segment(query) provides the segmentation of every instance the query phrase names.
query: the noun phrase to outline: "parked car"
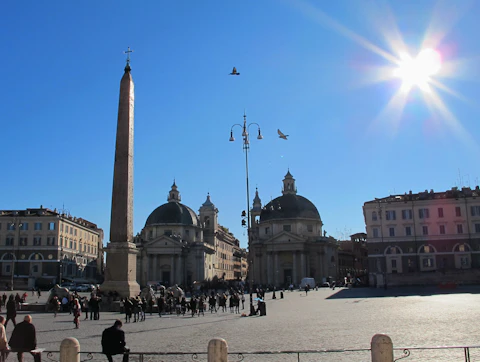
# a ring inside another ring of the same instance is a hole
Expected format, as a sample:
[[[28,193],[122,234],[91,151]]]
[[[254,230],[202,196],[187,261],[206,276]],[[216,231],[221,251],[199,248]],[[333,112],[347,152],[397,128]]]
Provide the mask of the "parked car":
[[[70,291],[74,291],[76,286],[76,284],[75,283],[71,283],[67,282],[65,283],[64,283],[60,285],[61,287],[69,289]]]
[[[94,286],[90,284],[81,284],[77,286],[75,290],[78,292],[91,292],[95,290],[95,286]]]

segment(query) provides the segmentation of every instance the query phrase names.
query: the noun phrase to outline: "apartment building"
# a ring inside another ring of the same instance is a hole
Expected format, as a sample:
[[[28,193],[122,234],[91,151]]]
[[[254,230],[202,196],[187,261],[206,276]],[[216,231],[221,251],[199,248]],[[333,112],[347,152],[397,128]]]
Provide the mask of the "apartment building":
[[[41,208],[28,208],[24,210],[0,210],[0,279],[3,283],[11,285],[12,280],[20,286],[46,285],[56,283],[63,279],[87,282],[96,282],[102,279],[103,269],[103,230],[98,228],[97,225],[84,219],[75,217],[39,206]]]
[[[368,254],[369,258],[370,284],[379,286],[392,285],[441,285],[455,283],[477,283],[480,276],[480,191],[478,186],[474,189],[467,187],[460,189],[455,187],[450,190],[440,192],[428,191],[417,193],[408,192],[403,195],[393,195],[365,202],[363,209],[366,226]]]

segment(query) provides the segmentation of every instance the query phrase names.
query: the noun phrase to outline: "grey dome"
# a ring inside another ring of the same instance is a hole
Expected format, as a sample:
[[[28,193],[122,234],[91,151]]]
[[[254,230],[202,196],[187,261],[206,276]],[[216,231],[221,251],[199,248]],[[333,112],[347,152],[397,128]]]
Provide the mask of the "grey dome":
[[[304,197],[294,194],[286,194],[269,202],[262,210],[260,216],[260,222],[276,219],[313,219],[321,221],[319,213],[317,209],[313,203]]]
[[[157,208],[151,213],[147,219],[145,226],[156,224],[178,224],[199,226],[199,221],[197,216],[194,211],[190,208],[178,202],[169,202],[162,205]]]

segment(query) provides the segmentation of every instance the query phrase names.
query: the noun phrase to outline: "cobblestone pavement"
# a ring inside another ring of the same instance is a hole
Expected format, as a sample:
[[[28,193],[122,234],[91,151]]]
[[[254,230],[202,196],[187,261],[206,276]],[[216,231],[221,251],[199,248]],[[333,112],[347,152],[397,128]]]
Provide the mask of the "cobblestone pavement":
[[[227,312],[207,313],[199,317],[169,315],[160,317],[147,315],[145,322],[123,324],[127,342],[133,352],[164,352],[168,351],[205,352],[210,338],[219,337],[226,339],[231,352],[290,350],[308,350],[369,348],[372,336],[377,333],[386,333],[392,338],[395,347],[417,346],[464,345],[480,345],[480,287],[459,288],[451,294],[438,294],[438,288],[394,289],[385,290],[371,289],[321,289],[309,292],[307,297],[304,292],[285,292],[285,299],[271,300],[271,294],[266,294],[267,316],[245,317]],[[56,319],[52,314],[33,314],[33,322],[37,329],[38,345],[49,350],[59,350],[61,341],[66,337],[75,337],[80,341],[82,351],[101,351],[100,340],[102,331],[113,324],[114,319],[124,317],[117,313],[102,313],[99,321],[82,320],[80,329],[74,329],[73,316],[61,313]],[[425,352],[412,350],[408,361],[463,361],[463,349],[451,352],[441,351]],[[369,352],[356,352],[348,355],[334,352],[323,355],[301,356],[301,361],[370,361]],[[281,357],[277,356],[261,356],[256,359],[246,355],[244,360],[267,361],[297,361],[297,355]],[[480,348],[471,352],[472,361],[480,361]],[[7,325],[7,336],[11,335],[12,325]],[[248,313],[248,298],[243,312]],[[16,321],[24,319],[21,311]],[[402,351],[396,351],[396,357],[401,356]]]

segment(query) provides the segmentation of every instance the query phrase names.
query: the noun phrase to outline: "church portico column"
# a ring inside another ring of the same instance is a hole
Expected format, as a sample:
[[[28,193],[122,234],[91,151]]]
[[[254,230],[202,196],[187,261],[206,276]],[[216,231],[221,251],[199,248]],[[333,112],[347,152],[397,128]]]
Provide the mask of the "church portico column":
[[[272,261],[272,257],[271,253],[268,253],[267,256],[267,284],[271,284],[272,280],[271,277]]]
[[[173,286],[175,283],[175,266],[174,261],[175,263],[174,256],[172,253],[170,260],[171,267],[170,280],[170,286]]]
[[[176,283],[180,285],[181,283],[182,285],[182,278],[181,274],[182,270],[181,265],[181,255],[178,254],[176,259],[176,268],[177,272]]]
[[[306,265],[305,264],[305,252],[302,251],[300,256],[301,258],[301,262],[300,260],[301,266],[300,271],[301,269],[300,278],[300,279],[306,277],[305,272]]]
[[[278,286],[279,282],[278,281],[278,272],[279,264],[278,262],[279,252],[275,252],[274,257],[274,266],[273,270],[274,276],[274,286]]]
[[[293,266],[292,275],[293,279],[292,282],[293,284],[297,284],[297,259],[296,261],[297,252],[295,251],[292,252],[293,262]]]

